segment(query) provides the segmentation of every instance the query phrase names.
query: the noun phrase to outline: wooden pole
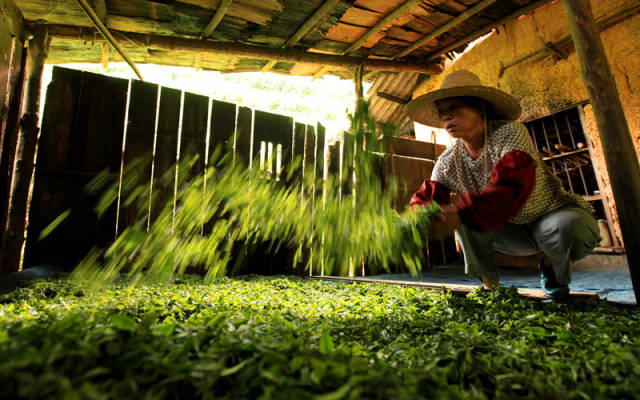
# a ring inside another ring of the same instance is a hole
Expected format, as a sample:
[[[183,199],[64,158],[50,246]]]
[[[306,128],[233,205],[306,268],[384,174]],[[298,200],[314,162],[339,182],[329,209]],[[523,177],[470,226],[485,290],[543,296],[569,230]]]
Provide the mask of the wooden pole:
[[[209,23],[205,28],[200,38],[201,39],[206,39],[211,35],[223,18],[231,4],[232,0],[222,0],[216,12]]]
[[[561,0],[567,14],[574,45],[579,59],[581,72],[595,116],[618,213],[636,301],[640,301],[640,165],[625,117],[613,74],[609,65],[588,0]]]
[[[27,215],[30,184],[33,173],[36,146],[39,129],[38,124],[39,118],[41,82],[44,65],[49,48],[49,42],[47,26],[41,25],[36,27],[33,38],[29,43],[28,52],[26,85],[22,108],[23,112],[20,123],[9,198],[9,204],[4,232],[4,242],[2,248],[2,272],[20,271],[21,257],[25,236],[25,223]]]
[[[87,2],[86,0],[76,0],[81,7],[92,22],[96,28],[109,44],[113,46],[117,53],[121,55],[123,58],[136,74],[140,80],[144,80],[141,73],[134,63],[122,49],[121,47],[101,20],[97,13],[94,10]]]
[[[161,50],[170,52],[176,51],[200,53],[204,60],[208,55],[218,57],[222,54],[234,56],[308,63],[334,66],[340,68],[354,68],[364,63],[366,69],[371,70],[403,72],[419,72],[429,74],[442,73],[443,67],[439,62],[429,63],[416,63],[388,60],[372,59],[350,56],[315,53],[291,48],[287,49],[272,48],[264,46],[201,40],[139,34],[126,32],[127,43],[142,48]],[[91,31],[85,31],[81,35],[76,28],[71,28],[64,26],[50,25],[50,35],[54,37],[69,40],[95,40]]]

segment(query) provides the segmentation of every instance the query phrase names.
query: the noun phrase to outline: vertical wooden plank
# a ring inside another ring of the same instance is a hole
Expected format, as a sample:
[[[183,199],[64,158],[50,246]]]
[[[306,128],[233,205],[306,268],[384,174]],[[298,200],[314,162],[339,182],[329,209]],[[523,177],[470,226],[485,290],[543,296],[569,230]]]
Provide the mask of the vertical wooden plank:
[[[236,125],[236,144],[235,153],[236,155],[235,162],[248,167],[251,165],[252,151],[251,149],[253,126],[254,111],[250,108],[246,107],[239,107],[238,109]]]
[[[76,113],[80,96],[82,77],[82,72],[65,68],[53,67],[52,78],[47,90],[39,143],[29,221],[24,263],[26,267],[46,263],[56,265],[65,265],[65,253],[56,251],[60,239],[57,235],[73,237],[74,231],[70,218],[59,226],[53,234],[40,242],[38,238],[44,228],[63,212],[71,208],[81,186],[90,177],[79,174],[64,173],[69,170],[70,158],[70,144],[76,118]]]
[[[317,166],[317,179],[324,179],[324,174],[326,159],[326,145],[325,141],[326,129],[322,124],[318,123],[316,128],[317,142],[316,160]]]
[[[136,80],[132,80],[129,102],[127,128],[123,161],[123,170],[126,171],[129,165],[138,158],[142,158],[146,161],[138,167],[135,173],[140,174],[139,182],[149,182],[151,178],[153,144],[154,144],[157,107],[158,85]],[[118,217],[118,233],[137,222],[146,225],[148,216],[148,204],[133,204],[127,207],[122,205],[131,193],[124,187],[121,193],[121,202],[120,213]]]
[[[116,177],[120,169],[125,111],[128,87],[127,80],[68,70],[55,69],[52,83],[52,92],[48,93],[43,122],[31,214],[32,225],[29,229],[28,241],[34,244],[29,247],[24,261],[31,264],[44,263],[72,267],[95,245],[105,245],[113,239],[115,231],[116,206],[112,207],[99,222],[93,209],[98,197],[86,193],[85,186],[100,170],[107,169]],[[70,209],[71,213],[67,220],[44,241],[37,242],[39,234],[60,212]]]
[[[305,149],[305,158],[304,162],[305,166],[304,168],[306,177],[310,174],[314,177],[314,180],[317,175],[316,165],[317,143],[317,138],[314,126],[308,125],[306,130]]]
[[[185,92],[184,100],[182,126],[180,144],[180,159],[186,161],[197,157],[197,161],[189,171],[178,171],[180,181],[187,183],[197,176],[203,174],[205,162],[206,143],[207,125],[209,117],[209,99],[205,96]]]
[[[155,222],[162,209],[169,204],[173,204],[175,177],[175,165],[177,157],[178,135],[179,123],[181,104],[181,91],[176,89],[162,87],[160,91],[160,101],[158,111],[156,141],[156,150],[153,161],[154,167],[154,174],[153,179],[150,218],[151,223]]]
[[[640,165],[626,120],[616,85],[589,2],[585,0],[561,0],[567,14],[573,42],[580,62],[580,69],[595,115],[618,213],[633,286],[636,300],[640,302],[640,224],[640,206]]]
[[[279,144],[282,149],[282,165],[290,165],[290,155],[292,151],[293,123],[293,118],[263,111],[255,111],[255,117],[253,141],[253,154],[254,160],[259,154],[261,142],[272,143],[273,147],[273,155],[270,168],[275,174],[276,168],[276,148]],[[265,169],[270,169],[266,165]]]
[[[83,72],[82,82],[70,152],[72,173],[77,171],[89,177],[105,169],[115,175],[119,175],[122,158],[122,146],[124,131],[124,122],[129,84],[127,80]],[[66,245],[78,250],[76,262],[80,259],[95,245],[104,246],[115,238],[116,206],[111,207],[102,220],[97,221],[94,207],[98,196],[87,194],[83,185],[78,190],[79,195],[72,209],[73,222],[77,230],[74,234],[77,238],[77,243],[67,241]]]
[[[212,104],[210,125],[209,152],[210,157],[219,145],[225,149],[232,149],[235,139],[236,118],[237,108],[235,104],[214,100]]]
[[[292,182],[294,182],[302,176],[303,168],[303,164],[305,152],[305,140],[307,125],[296,121],[294,127],[293,140],[292,157],[294,164],[299,164],[298,168],[292,175]]]

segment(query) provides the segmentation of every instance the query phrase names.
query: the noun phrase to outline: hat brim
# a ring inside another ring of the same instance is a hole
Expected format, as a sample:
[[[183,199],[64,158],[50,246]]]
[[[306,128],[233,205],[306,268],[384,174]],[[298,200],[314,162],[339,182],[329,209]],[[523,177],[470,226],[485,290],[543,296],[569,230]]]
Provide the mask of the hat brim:
[[[440,128],[440,122],[437,110],[435,105],[435,101],[453,97],[473,96],[481,98],[487,101],[491,105],[496,116],[500,119],[513,120],[517,120],[521,113],[521,108],[519,102],[511,95],[499,89],[486,86],[457,86],[449,88],[439,89],[420,96],[405,105],[404,110],[407,115],[413,120],[422,124],[433,127]]]

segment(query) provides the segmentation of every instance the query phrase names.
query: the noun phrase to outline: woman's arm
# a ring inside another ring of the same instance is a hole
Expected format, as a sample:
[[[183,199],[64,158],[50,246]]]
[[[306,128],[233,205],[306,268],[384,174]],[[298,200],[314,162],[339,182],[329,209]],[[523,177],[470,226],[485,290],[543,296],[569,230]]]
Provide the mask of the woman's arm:
[[[420,205],[427,206],[432,201],[434,201],[440,205],[444,205],[449,203],[450,195],[449,189],[441,183],[431,180],[425,180],[418,191],[413,194],[409,204],[411,208]]]

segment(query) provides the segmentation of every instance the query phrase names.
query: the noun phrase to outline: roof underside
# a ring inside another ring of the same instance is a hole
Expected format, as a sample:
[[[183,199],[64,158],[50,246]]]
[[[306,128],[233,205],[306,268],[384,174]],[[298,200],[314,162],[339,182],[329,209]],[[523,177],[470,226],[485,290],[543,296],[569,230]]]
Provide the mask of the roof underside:
[[[418,64],[438,63],[439,57],[452,51],[462,51],[468,42],[491,30],[494,26],[544,3],[544,1],[512,0],[275,0],[88,0],[132,62],[182,66],[230,72],[265,71],[296,75],[314,75],[333,74],[345,78],[353,78],[354,68],[335,65],[331,66],[289,59],[277,60],[218,51],[201,52],[194,48],[150,45],[154,39],[187,39],[193,42],[224,43],[235,45],[250,45],[273,49],[285,49]],[[48,63],[95,62],[122,61],[121,57],[106,44],[77,0],[14,0],[28,22],[54,25]],[[401,94],[413,89],[420,77],[418,73],[406,71],[407,78]],[[365,72],[365,80],[373,80],[379,71]],[[379,78],[389,80],[389,73],[383,72]],[[384,91],[384,81],[377,85]]]

